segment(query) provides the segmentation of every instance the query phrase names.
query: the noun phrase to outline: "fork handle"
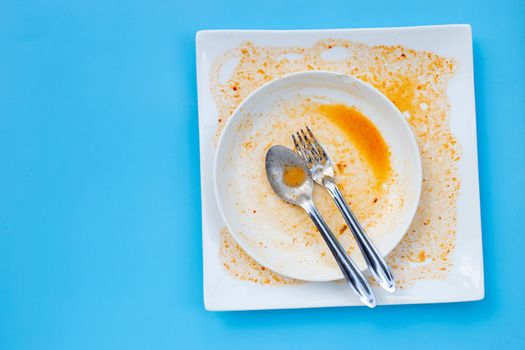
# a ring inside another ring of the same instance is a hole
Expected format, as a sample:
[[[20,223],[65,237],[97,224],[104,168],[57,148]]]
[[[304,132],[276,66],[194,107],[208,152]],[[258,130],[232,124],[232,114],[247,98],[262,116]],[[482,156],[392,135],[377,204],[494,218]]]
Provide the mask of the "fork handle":
[[[302,205],[312,219],[328,246],[348,283],[359,298],[364,304],[371,308],[375,307],[376,304],[375,295],[371,287],[366,279],[361,272],[335,237],[319,213],[312,201],[308,201]]]
[[[373,244],[358,221],[335,183],[334,181],[329,180],[325,182],[325,186],[330,193],[348,225],[356,240],[359,247],[372,274],[376,280],[383,288],[391,293],[395,292],[395,281],[391,271],[386,262],[375,246]]]

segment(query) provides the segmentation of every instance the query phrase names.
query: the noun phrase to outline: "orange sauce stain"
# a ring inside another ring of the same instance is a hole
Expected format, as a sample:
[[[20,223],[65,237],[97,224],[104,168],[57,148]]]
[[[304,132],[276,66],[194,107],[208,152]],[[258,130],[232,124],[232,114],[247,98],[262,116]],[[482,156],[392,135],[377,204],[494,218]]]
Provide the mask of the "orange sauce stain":
[[[283,181],[287,186],[292,187],[296,187],[300,185],[305,181],[306,177],[306,175],[303,169],[303,168],[295,166],[286,166],[283,173]]]
[[[419,262],[424,262],[426,259],[426,255],[425,251],[420,251],[418,255],[418,258]]]
[[[376,126],[363,114],[355,108],[340,104],[334,104],[332,105],[320,105],[319,111],[342,130],[361,153],[370,166],[376,178],[376,184],[379,185],[385,181],[391,173],[390,154],[388,146]]]
[[[401,112],[407,111],[411,111],[414,109],[415,91],[421,89],[421,86],[416,86],[413,80],[407,77],[400,76],[399,78],[392,83],[390,87],[385,90],[384,92],[388,98],[392,101]]]

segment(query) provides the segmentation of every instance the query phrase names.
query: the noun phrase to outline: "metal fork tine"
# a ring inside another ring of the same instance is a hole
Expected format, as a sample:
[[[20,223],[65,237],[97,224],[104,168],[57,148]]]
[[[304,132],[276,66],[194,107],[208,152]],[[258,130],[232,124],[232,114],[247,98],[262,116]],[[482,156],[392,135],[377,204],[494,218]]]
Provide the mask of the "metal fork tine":
[[[308,136],[301,128],[301,132],[303,136],[304,141],[306,142],[306,146],[308,147],[308,152],[310,152],[310,154],[315,161],[319,161],[319,156],[312,147],[312,144],[308,138]]]
[[[299,132],[297,132],[296,135],[299,140],[302,147],[301,147],[303,158],[305,158],[306,161],[310,163],[312,162],[313,158],[310,153],[305,141],[304,140]]]
[[[307,147],[312,156],[315,160],[321,160],[321,156],[320,155],[317,151],[312,144],[312,143],[307,135],[302,128],[300,131],[305,141],[306,141]]]
[[[299,144],[295,136],[295,135],[292,134],[291,137],[294,144],[296,150],[299,154],[300,156],[304,158],[304,157],[303,153],[302,148]]]
[[[306,128],[312,140],[318,154],[323,156],[324,158],[328,158],[328,157],[324,149],[319,143],[315,137],[313,133],[307,125]]]

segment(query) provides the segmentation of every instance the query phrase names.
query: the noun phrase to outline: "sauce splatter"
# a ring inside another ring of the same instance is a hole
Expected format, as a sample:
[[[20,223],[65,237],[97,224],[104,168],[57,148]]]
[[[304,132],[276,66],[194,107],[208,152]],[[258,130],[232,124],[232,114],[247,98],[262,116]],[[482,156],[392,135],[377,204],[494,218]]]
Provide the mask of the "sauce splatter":
[[[318,108],[322,114],[344,131],[350,140],[363,155],[365,159],[369,164],[377,180],[377,185],[381,184],[387,179],[391,172],[390,153],[388,146],[376,126],[363,114],[355,108],[340,104],[335,104],[331,105],[322,105]]]
[[[286,166],[283,173],[283,181],[287,186],[292,187],[297,187],[302,184],[305,180],[306,179],[306,175],[303,168],[296,166]]]

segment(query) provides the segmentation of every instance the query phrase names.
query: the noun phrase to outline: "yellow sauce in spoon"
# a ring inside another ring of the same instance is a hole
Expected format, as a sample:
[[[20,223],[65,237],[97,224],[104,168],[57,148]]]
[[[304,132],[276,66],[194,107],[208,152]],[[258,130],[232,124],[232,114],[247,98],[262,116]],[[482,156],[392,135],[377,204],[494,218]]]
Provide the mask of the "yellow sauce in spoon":
[[[297,187],[302,184],[305,180],[306,179],[306,175],[304,169],[300,167],[296,166],[285,166],[283,174],[283,181],[287,186],[292,187]]]

